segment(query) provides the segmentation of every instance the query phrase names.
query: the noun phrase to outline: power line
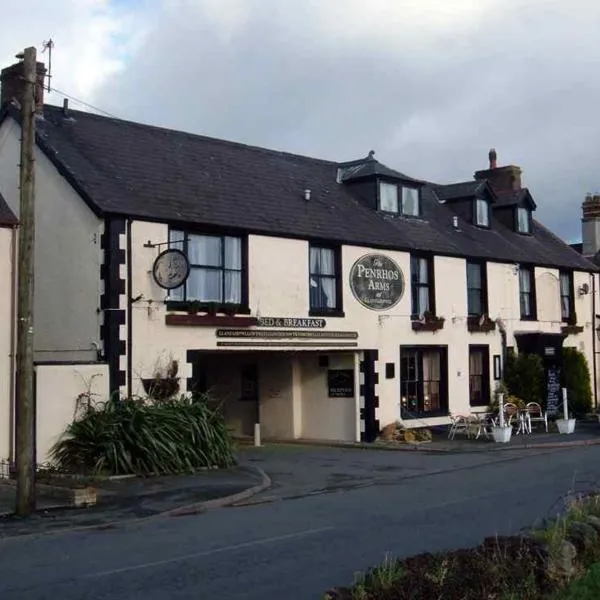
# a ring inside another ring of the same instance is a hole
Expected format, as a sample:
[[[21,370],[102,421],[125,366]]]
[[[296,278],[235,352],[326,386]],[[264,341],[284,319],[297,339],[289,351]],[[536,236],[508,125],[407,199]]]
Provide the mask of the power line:
[[[120,118],[115,115],[96,106],[84,101],[65,92],[55,87],[51,91],[57,93],[60,95],[65,97],[74,102],[82,105],[92,109],[112,118]],[[50,88],[48,86],[44,86],[45,91],[50,91]]]

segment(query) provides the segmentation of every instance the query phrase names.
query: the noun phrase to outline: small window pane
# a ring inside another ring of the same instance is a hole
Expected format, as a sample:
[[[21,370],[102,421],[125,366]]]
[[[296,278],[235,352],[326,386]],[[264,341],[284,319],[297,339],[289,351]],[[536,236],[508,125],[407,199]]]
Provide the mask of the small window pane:
[[[398,187],[394,184],[385,183],[381,182],[379,187],[380,193],[380,210],[384,211],[398,213]]]
[[[225,260],[224,267],[228,269],[242,269],[242,257],[241,238],[231,237],[224,237],[225,251]]]
[[[191,264],[196,265],[220,267],[222,259],[221,254],[221,237],[198,235],[188,235],[188,257]]]
[[[531,290],[530,271],[522,268],[519,272],[520,287],[521,293],[529,293]]]
[[[469,315],[480,315],[483,313],[483,309],[480,290],[474,289],[468,289],[468,311]]]
[[[488,204],[485,200],[477,199],[476,204],[476,224],[480,226],[489,227],[489,213]]]
[[[475,288],[479,289],[482,287],[481,282],[481,265],[477,263],[467,263],[467,286],[470,288]]]
[[[415,216],[419,216],[419,194],[417,189],[413,188],[403,187],[402,190],[402,212],[404,215]]]
[[[169,230],[169,247],[177,249],[184,251],[184,244],[185,236],[184,232],[175,230]]]
[[[222,302],[222,276],[223,272],[221,270],[198,268],[193,268],[190,273],[187,284],[187,300],[196,300],[204,302]]]
[[[242,276],[241,271],[232,271],[226,270],[224,273],[224,303],[241,304],[241,288]]]
[[[529,210],[525,208],[520,207],[517,209],[518,227],[518,231],[524,233],[529,233],[530,229]]]

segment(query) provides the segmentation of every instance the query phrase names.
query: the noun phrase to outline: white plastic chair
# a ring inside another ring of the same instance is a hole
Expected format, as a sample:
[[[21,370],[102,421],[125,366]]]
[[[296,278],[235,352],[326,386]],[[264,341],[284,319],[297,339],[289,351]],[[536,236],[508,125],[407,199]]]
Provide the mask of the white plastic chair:
[[[548,427],[547,412],[543,411],[540,404],[535,402],[530,402],[526,404],[526,412],[527,412],[530,424],[533,422],[544,422],[546,432],[548,432]]]
[[[450,419],[451,423],[448,436],[448,439],[454,439],[456,433],[466,433],[469,437],[469,429],[470,425],[468,420],[465,416],[459,415],[450,415]]]

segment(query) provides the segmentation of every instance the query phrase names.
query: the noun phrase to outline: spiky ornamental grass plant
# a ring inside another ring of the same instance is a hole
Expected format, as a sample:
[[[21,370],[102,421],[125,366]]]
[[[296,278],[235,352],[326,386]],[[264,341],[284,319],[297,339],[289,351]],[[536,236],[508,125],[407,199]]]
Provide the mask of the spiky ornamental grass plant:
[[[64,434],[51,451],[52,461],[62,470],[82,473],[135,474],[162,474],[191,472],[203,467],[228,467],[235,463],[234,444],[221,414],[208,406],[206,397],[198,396],[194,397],[182,396],[178,399],[159,402],[141,398],[123,398],[113,397],[105,402],[91,405],[87,411],[68,426]]]

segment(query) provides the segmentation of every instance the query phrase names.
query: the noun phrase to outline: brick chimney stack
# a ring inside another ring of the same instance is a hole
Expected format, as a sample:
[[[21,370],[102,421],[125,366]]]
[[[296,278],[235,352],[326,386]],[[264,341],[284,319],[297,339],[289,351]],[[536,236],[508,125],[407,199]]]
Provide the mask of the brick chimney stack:
[[[600,195],[594,194],[588,194],[585,199],[582,205],[582,241],[583,243],[582,254],[587,257],[595,256],[600,250]]]
[[[24,87],[23,83],[23,65],[22,56],[18,54],[17,58],[20,58],[19,62],[3,69],[0,73],[0,107],[14,99],[21,105],[22,96]],[[44,90],[46,70],[44,63],[37,61],[36,66],[37,78],[35,105],[35,112],[39,115],[43,115],[44,94]]]
[[[490,185],[495,192],[515,191],[520,190],[522,186],[521,181],[521,171],[520,167],[512,165],[497,167],[497,155],[496,151],[493,147],[488,153],[489,161],[489,169],[476,171],[473,177],[477,180],[487,180]]]

